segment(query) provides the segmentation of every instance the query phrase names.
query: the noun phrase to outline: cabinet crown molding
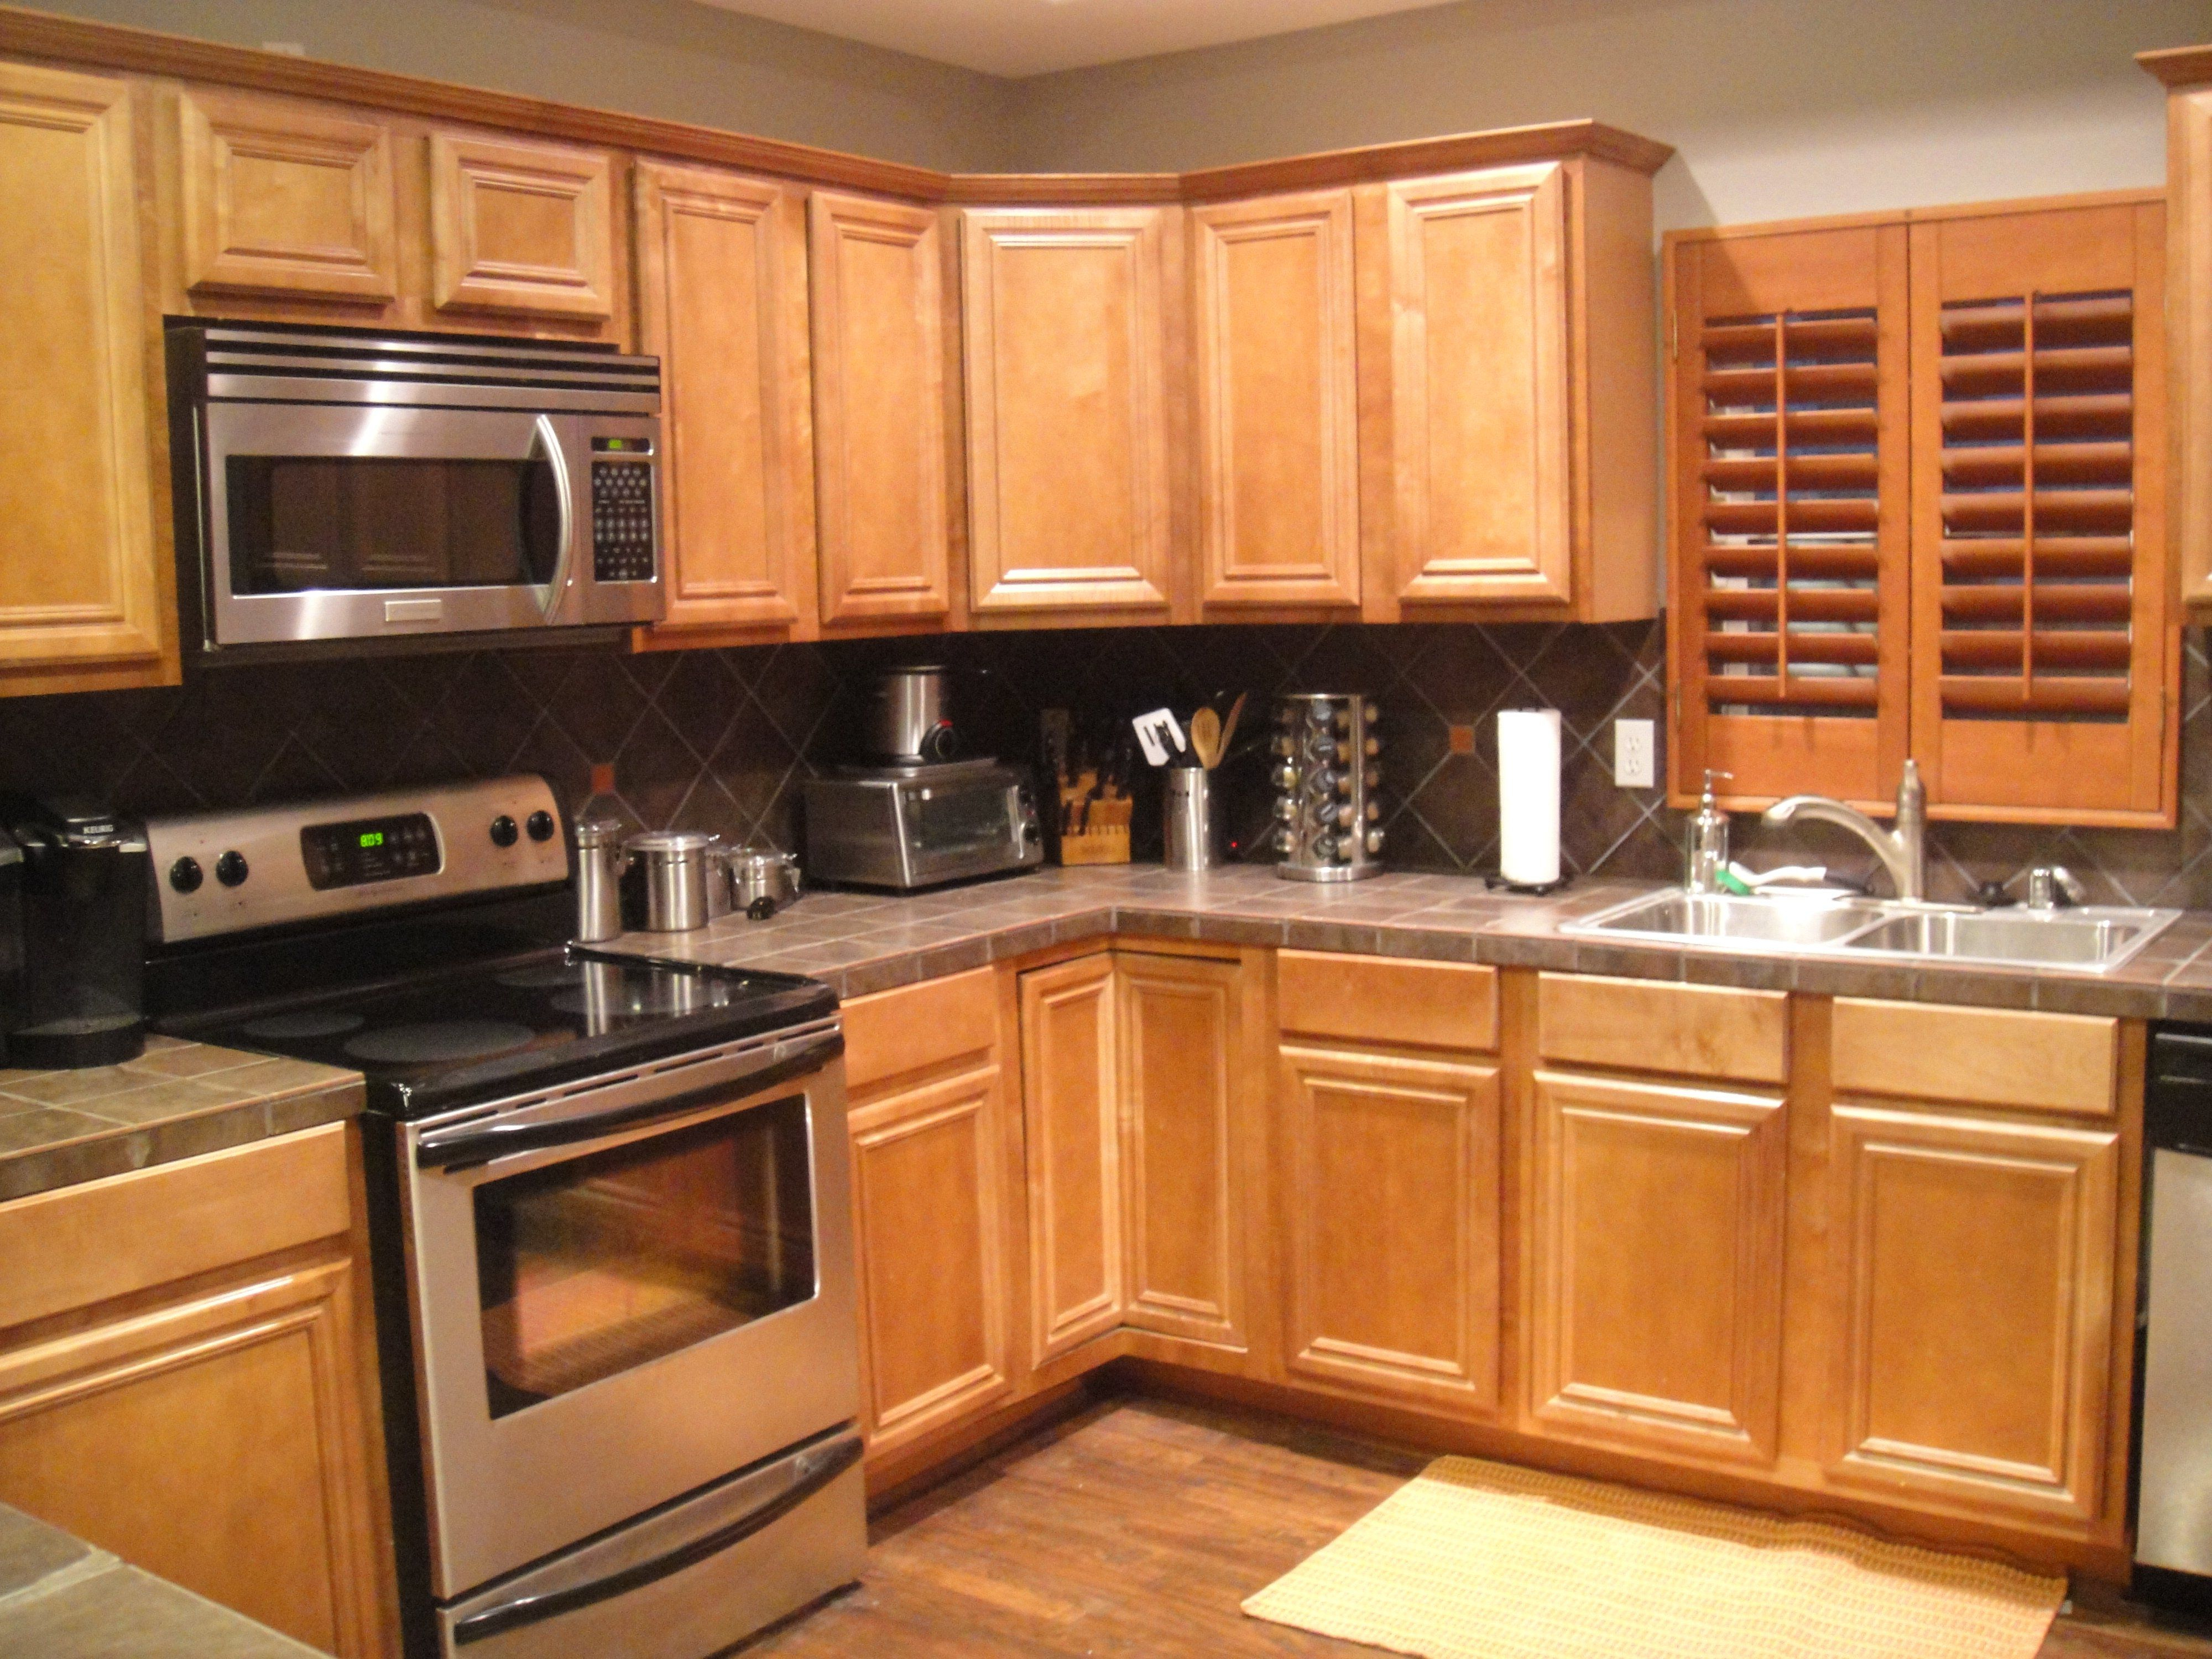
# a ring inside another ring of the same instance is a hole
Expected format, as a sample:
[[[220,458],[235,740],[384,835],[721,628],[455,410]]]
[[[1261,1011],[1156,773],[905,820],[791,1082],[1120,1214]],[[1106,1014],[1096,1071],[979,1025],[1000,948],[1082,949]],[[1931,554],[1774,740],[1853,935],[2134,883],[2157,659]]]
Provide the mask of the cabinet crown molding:
[[[2182,88],[2212,81],[2212,45],[2198,45],[2143,52],[2135,56],[2139,66],[2170,88]]]

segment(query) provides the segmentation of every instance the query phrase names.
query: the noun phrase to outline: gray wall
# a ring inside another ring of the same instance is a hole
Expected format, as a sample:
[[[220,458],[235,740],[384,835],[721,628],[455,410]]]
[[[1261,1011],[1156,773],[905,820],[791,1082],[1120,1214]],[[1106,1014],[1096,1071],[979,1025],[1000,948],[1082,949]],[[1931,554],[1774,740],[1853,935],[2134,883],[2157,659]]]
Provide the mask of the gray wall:
[[[269,41],[298,42],[317,58],[678,120],[952,171],[994,171],[1005,164],[1006,115],[1012,84],[994,77],[682,0],[29,0],[40,9],[254,47]]]
[[[1675,145],[1679,153],[1656,181],[1660,228],[2162,183],[2163,89],[2130,62],[2135,51],[2212,39],[2212,4],[2204,0],[1468,0],[1465,3],[1015,83],[1010,150],[1027,170],[1181,168],[1553,119],[1595,117]]]

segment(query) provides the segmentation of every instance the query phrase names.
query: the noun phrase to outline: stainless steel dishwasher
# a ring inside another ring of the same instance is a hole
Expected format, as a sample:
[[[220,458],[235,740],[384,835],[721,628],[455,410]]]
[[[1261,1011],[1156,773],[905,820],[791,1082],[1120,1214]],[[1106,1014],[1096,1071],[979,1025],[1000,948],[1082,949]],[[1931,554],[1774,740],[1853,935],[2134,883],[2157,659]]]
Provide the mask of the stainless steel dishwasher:
[[[2139,1389],[2135,1589],[2144,1600],[2212,1612],[2212,1027],[2154,1027],[2146,1095],[2144,1245],[2138,1305]]]

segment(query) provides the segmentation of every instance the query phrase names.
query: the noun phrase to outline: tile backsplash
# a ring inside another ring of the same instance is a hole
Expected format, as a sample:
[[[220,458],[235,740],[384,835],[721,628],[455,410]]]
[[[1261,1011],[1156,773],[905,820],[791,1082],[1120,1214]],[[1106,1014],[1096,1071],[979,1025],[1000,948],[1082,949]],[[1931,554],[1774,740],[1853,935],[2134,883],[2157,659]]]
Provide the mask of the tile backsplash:
[[[1494,713],[1500,708],[1555,706],[1563,719],[1562,855],[1574,872],[1668,878],[1680,872],[1684,816],[1665,807],[1663,790],[1620,790],[1612,782],[1612,720],[1649,718],[1663,737],[1664,627],[1657,623],[1598,626],[1436,624],[1160,628],[1031,631],[628,655],[614,648],[538,648],[213,670],[171,690],[0,701],[0,787],[88,793],[131,814],[222,806],[526,769],[544,773],[571,809],[586,805],[641,825],[709,828],[731,839],[797,845],[800,781],[854,755],[860,714],[874,672],[892,662],[942,661],[958,670],[954,712],[972,750],[1031,759],[1039,710],[1059,706],[1102,723],[1167,702],[1183,713],[1200,697],[1250,690],[1253,700],[1221,780],[1234,844],[1253,846],[1267,824],[1267,695],[1278,690],[1367,690],[1384,708],[1387,860],[1403,866],[1471,872],[1495,866],[1497,823]],[[1934,890],[1952,896],[2044,861],[2067,864],[2102,902],[2212,905],[2212,684],[2201,631],[2186,635],[2182,823],[2171,832],[1942,823],[1932,829]],[[1735,847],[1753,865],[1810,858],[1861,875],[1873,861],[1850,836],[1819,825],[1778,835],[1740,817]],[[1158,853],[1157,788],[1139,781],[1136,848]],[[614,793],[591,796],[593,765],[612,764]],[[1452,727],[1472,727],[1472,750],[1453,751]]]

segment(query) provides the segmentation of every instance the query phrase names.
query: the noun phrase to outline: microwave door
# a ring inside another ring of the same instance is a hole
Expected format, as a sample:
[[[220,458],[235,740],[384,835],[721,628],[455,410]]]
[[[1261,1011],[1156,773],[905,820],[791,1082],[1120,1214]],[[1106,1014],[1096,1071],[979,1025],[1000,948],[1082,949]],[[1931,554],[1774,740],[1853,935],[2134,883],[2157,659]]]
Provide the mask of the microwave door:
[[[560,616],[572,570],[576,520],[566,459],[574,447],[544,415],[507,411],[212,402],[206,407],[207,586],[213,642],[220,646],[542,627]]]

